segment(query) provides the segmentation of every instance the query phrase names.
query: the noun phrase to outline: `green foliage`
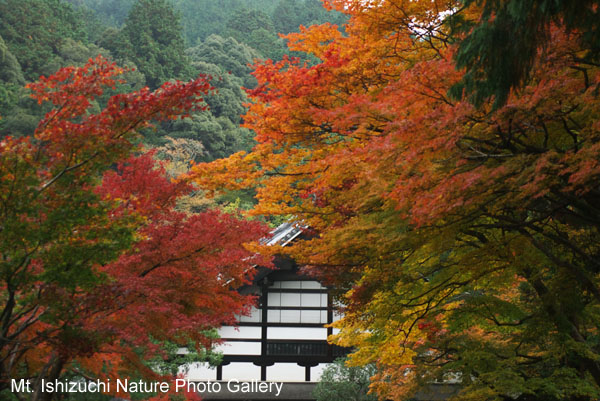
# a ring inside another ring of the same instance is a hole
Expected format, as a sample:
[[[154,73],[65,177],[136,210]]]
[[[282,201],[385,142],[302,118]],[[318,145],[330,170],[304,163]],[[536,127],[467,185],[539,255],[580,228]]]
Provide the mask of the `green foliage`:
[[[181,13],[181,22],[184,38],[187,46],[193,46],[205,40],[212,34],[227,36],[227,24],[233,14],[239,11],[258,11],[268,17],[265,26],[254,26],[254,30],[262,28],[273,34],[298,31],[300,25],[306,26],[328,22],[343,24],[346,19],[344,14],[334,11],[327,11],[322,5],[320,0],[172,0],[171,5]],[[92,10],[103,25],[117,28],[123,25],[134,0],[67,0],[72,4],[76,5],[85,16],[87,10]],[[93,33],[89,37],[98,38]]]
[[[7,83],[0,81],[0,115],[3,119],[0,119],[0,137],[9,134],[16,136],[30,135],[35,129],[44,113],[45,108],[40,106],[29,97],[29,92],[20,84]]]
[[[186,54],[189,58],[192,64],[202,62],[213,64],[219,67],[225,72],[241,79],[244,87],[249,88],[253,88],[256,84],[256,80],[249,74],[252,70],[250,65],[261,55],[255,50],[242,42],[230,37],[226,38],[213,34],[197,45],[193,47],[186,49]],[[199,71],[199,64],[194,65]]]
[[[331,19],[334,14],[326,11],[318,0],[259,0],[253,1],[231,0],[176,0],[172,2],[165,0],[70,0],[62,2],[55,0],[0,1],[0,8],[6,16],[0,23],[0,34],[6,30],[7,44],[0,43],[0,104],[3,118],[0,122],[0,134],[21,135],[32,132],[45,111],[29,101],[27,93],[20,87],[24,82],[40,75],[49,75],[66,65],[80,65],[99,54],[109,59],[114,57],[120,64],[138,70],[127,74],[128,86],[118,85],[117,89],[98,99],[99,106],[108,95],[124,92],[147,85],[154,88],[169,79],[186,79],[198,73],[211,75],[217,92],[205,99],[211,112],[185,122],[164,124],[157,129],[146,133],[146,143],[162,146],[166,134],[175,138],[201,141],[205,151],[199,160],[213,160],[241,150],[249,150],[254,144],[251,131],[239,127],[247,98],[241,87],[254,88],[257,82],[250,73],[255,60],[262,58],[279,59],[288,52],[276,33],[297,30],[298,26]],[[187,42],[197,44],[184,52],[180,20],[184,26]],[[95,44],[86,42],[86,38],[93,39]]]
[[[86,8],[93,11],[100,21],[105,25],[116,27],[121,26],[125,20],[135,0],[66,0],[80,8]]]
[[[0,132],[6,124],[6,116],[13,114],[10,113],[18,101],[20,88],[24,82],[23,74],[20,65],[15,57],[9,50],[1,36],[0,37],[0,119]]]
[[[248,100],[245,93],[242,88],[243,83],[242,79],[227,72],[217,65],[199,61],[201,62],[193,62],[192,65],[198,73],[202,73],[212,77],[211,83],[214,88],[216,93],[206,96],[205,101],[209,105],[211,113],[216,117],[225,117],[237,125],[242,121],[241,116],[247,111],[243,105]]]
[[[194,158],[187,161],[210,161],[227,156],[241,150],[249,150],[254,143],[252,139],[253,135],[250,130],[240,127],[241,116],[246,111],[242,104],[248,100],[240,87],[242,83],[241,79],[226,73],[216,65],[203,62],[192,63],[198,72],[207,73],[212,77],[211,84],[216,88],[216,92],[205,97],[205,101],[210,107],[207,112],[193,114],[189,119],[172,121],[162,124],[158,129],[145,132],[145,142],[153,146],[164,145],[167,138],[197,141],[202,144],[202,152],[194,152]]]
[[[584,32],[578,39],[585,51],[573,57],[584,63],[596,63],[600,58],[600,19],[598,1],[590,0],[571,1],[567,0],[511,0],[507,1],[487,0],[483,1],[465,0],[465,6],[483,3],[482,19],[474,26],[456,18],[448,18],[447,24],[469,33],[460,43],[456,57],[456,68],[466,68],[466,73],[460,84],[456,85],[451,92],[457,98],[466,93],[474,104],[480,105],[484,100],[494,96],[496,108],[505,104],[511,89],[521,87],[528,79],[539,49],[544,48],[551,35],[550,28],[553,24],[563,26],[568,30],[576,30]],[[527,38],[527,40],[515,40],[515,38]]]
[[[0,5],[0,33],[11,52],[19,62],[25,76],[29,81],[37,78],[40,72],[48,62],[58,56],[59,49],[63,42],[68,38],[78,41],[86,42],[86,34],[80,18],[70,5],[59,0],[1,0]]]
[[[233,13],[231,17],[228,20],[226,25],[228,30],[230,30],[236,33],[246,34],[246,35],[250,34],[254,31],[262,28],[267,30],[273,32],[274,28],[270,18],[267,14],[261,11],[252,9],[240,9]]]
[[[100,38],[102,34],[105,30],[107,28],[107,24],[103,21],[101,19],[94,10],[83,6],[77,8],[78,13],[85,26],[86,31],[88,40],[91,43],[96,43]]]
[[[211,35],[206,41],[186,51],[195,73],[203,73],[212,77],[211,83],[215,88],[215,93],[206,96],[205,101],[209,107],[209,113],[194,114],[190,119],[174,121],[164,124],[157,130],[146,133],[146,142],[152,145],[164,145],[167,136],[174,139],[187,139],[201,142],[203,146],[203,152],[195,152],[194,161],[209,161],[224,157],[241,150],[249,150],[254,144],[252,131],[241,127],[242,117],[246,110],[243,104],[248,101],[246,95],[241,86],[254,86],[255,82],[249,74],[250,67],[248,65],[257,54],[250,48],[232,38],[225,39],[216,35]]]
[[[324,370],[320,380],[315,389],[313,395],[317,401],[339,401],[343,400],[354,401],[377,401],[378,398],[372,394],[367,394],[369,389],[370,377],[376,373],[376,369],[374,365],[367,365],[358,367],[352,366],[347,366],[345,358],[340,358],[330,365]]]
[[[274,33],[264,28],[260,28],[250,32],[245,41],[248,45],[256,49],[259,53],[263,55],[263,58],[275,60],[281,60],[288,52],[285,46],[285,42]],[[234,37],[242,38],[244,36],[240,34],[234,34]]]
[[[0,110],[2,110],[2,114],[6,114],[6,111],[12,108],[12,107],[16,101],[16,91],[19,89],[13,85],[0,82]],[[0,119],[0,127],[2,126],[2,122]],[[1,113],[0,117],[2,117]]]
[[[272,20],[276,32],[285,34],[299,31],[299,25],[308,26],[328,22],[340,25],[346,22],[346,15],[335,11],[329,11],[324,8],[321,1],[317,0],[280,0],[272,13]]]
[[[283,40],[277,36],[269,15],[259,10],[247,9],[239,9],[233,13],[227,21],[226,26],[225,35],[230,36],[241,42],[243,42],[255,49],[265,58],[280,59],[285,51]]]
[[[19,63],[9,50],[0,43],[0,107],[2,118],[0,122],[0,135],[30,135],[35,129],[38,122],[47,110],[29,98],[29,92],[22,87],[24,80]],[[36,75],[51,75],[60,68],[68,66],[82,66],[90,59],[100,54],[107,58],[111,56],[109,51],[93,44],[85,44],[70,38],[66,38],[55,46],[54,57],[50,59],[36,71]],[[110,90],[104,95],[98,98],[98,102],[103,103],[113,94],[140,89],[145,83],[143,75],[136,70],[125,73],[126,85],[118,84],[115,91]],[[130,62],[129,67],[136,68]]]
[[[191,75],[189,65],[184,53],[184,46],[180,23],[180,17],[166,0],[138,0],[131,9],[123,27],[116,39],[103,41],[118,59],[133,61],[139,69],[145,76],[147,85],[154,89],[170,79],[188,79]]]
[[[233,123],[226,117],[216,117],[209,113],[195,114],[189,118],[184,120],[177,120],[163,125],[161,130],[156,132],[147,134],[147,142],[153,145],[163,144],[162,137],[167,134],[171,137],[179,139],[184,138],[196,140],[202,143],[206,150],[204,154],[198,156],[197,161],[203,161],[212,160],[225,157],[237,151],[247,149],[251,146],[253,134],[248,130]]]
[[[97,44],[101,47],[107,49],[114,49],[112,50],[118,49],[122,44],[121,42],[120,31],[118,28],[112,27],[107,27],[101,34],[97,40]]]
[[[205,40],[211,35],[215,34],[226,37],[231,36],[261,52],[264,57],[280,57],[283,53],[270,50],[268,46],[281,46],[276,33],[286,33],[297,31],[300,25],[306,26],[328,22],[339,24],[343,23],[346,18],[341,12],[327,11],[319,0],[202,0],[173,0],[174,7],[182,12],[182,23],[186,42],[190,47]],[[258,31],[263,29],[269,34],[264,33],[251,35],[252,31]],[[235,21],[232,21],[238,14],[243,16]],[[245,31],[246,35],[240,34]]]
[[[100,54],[106,58],[110,58],[110,53],[106,50],[99,47],[93,44],[83,44],[82,42],[76,41],[70,38],[67,38],[56,47],[56,57],[50,60],[38,70],[39,73],[46,76],[51,75],[59,69],[68,66],[80,66],[85,64],[89,59],[94,58]]]
[[[221,209],[224,213],[233,214],[237,214],[241,211],[248,211],[254,206],[254,202],[242,201],[240,197],[237,197],[234,201],[223,204]]]
[[[1,36],[0,37],[0,80],[7,83],[22,84],[24,83],[24,79],[21,67],[15,56],[11,53]]]
[[[182,23],[186,41],[188,46],[192,46],[204,40],[213,34],[222,35],[227,21],[232,12],[243,7],[244,3],[240,0],[174,0],[174,5],[177,9],[182,11]]]
[[[192,364],[203,362],[207,362],[211,366],[216,366],[220,364],[222,360],[222,354],[214,351],[210,349],[200,348],[191,340],[185,348],[179,345],[171,342],[164,342],[160,344],[165,356],[158,356],[149,362],[152,368],[163,374],[169,374],[175,376],[179,373],[182,367],[187,368]],[[217,330],[212,330],[206,333],[207,338],[219,339]]]
[[[0,120],[0,135],[4,135],[9,134],[17,136],[21,136],[26,135],[34,131],[39,121],[40,116],[36,114],[34,110],[30,110],[14,107],[10,113],[9,113]],[[0,91],[3,90],[0,85]],[[2,95],[1,91],[0,96]]]
[[[8,389],[6,389],[1,391],[0,392],[0,399],[7,401],[19,401],[15,394]]]
[[[3,17],[0,21],[0,30],[4,37],[0,36],[0,107],[2,118],[0,122],[0,135],[23,135],[32,133],[45,111],[29,98],[28,92],[22,88],[24,83],[41,75],[51,75],[60,68],[71,65],[82,65],[99,54],[110,57],[107,51],[85,41],[87,35],[82,24],[82,14],[74,10],[69,4],[48,0],[30,0],[19,2],[11,0],[0,2],[0,11]],[[86,24],[87,29],[93,29],[92,25]],[[88,15],[87,22],[94,18]],[[136,78],[130,72],[131,78]]]

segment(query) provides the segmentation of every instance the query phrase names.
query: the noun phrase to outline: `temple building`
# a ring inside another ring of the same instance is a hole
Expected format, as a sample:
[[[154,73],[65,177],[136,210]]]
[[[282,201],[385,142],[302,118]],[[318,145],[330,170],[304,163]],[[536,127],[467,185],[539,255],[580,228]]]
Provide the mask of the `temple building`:
[[[326,343],[327,336],[333,334],[335,329],[323,327],[339,318],[327,288],[313,278],[302,275],[297,264],[289,258],[279,257],[275,259],[275,270],[258,266],[253,283],[240,289],[244,293],[258,295],[258,304],[248,316],[240,316],[237,327],[226,326],[218,330],[224,343],[216,348],[224,354],[222,364],[216,368],[203,365],[192,366],[187,374],[187,381],[212,384],[207,391],[198,391],[203,400],[234,400],[257,401],[264,400],[293,401],[315,401],[312,393],[325,367],[337,358],[345,355],[350,350]],[[415,401],[442,401],[450,398],[459,391],[458,382],[434,382],[414,396]],[[295,240],[300,240],[306,228],[296,223],[285,223],[272,231],[271,237],[265,240],[265,244],[285,246]],[[247,385],[245,392],[242,385]],[[261,384],[265,391],[261,391]]]
[[[224,354],[222,365],[215,368],[204,366],[191,367],[187,375],[189,381],[213,381],[226,382],[233,379],[241,381],[260,381],[294,383],[313,383],[313,386],[293,386],[297,388],[312,389],[326,365],[335,359],[346,354],[348,350],[327,343],[327,336],[334,333],[334,329],[323,326],[339,318],[334,308],[332,298],[327,288],[313,278],[299,274],[299,268],[293,260],[283,257],[275,257],[275,269],[259,267],[252,284],[239,289],[244,293],[258,295],[258,307],[253,307],[249,316],[240,316],[237,327],[225,326],[220,329],[219,333],[224,342],[216,348]],[[269,245],[279,245],[284,246],[301,237],[305,228],[296,223],[286,223],[273,230],[270,237],[264,241]],[[202,394],[203,399],[227,399],[222,397],[212,398],[207,394]]]

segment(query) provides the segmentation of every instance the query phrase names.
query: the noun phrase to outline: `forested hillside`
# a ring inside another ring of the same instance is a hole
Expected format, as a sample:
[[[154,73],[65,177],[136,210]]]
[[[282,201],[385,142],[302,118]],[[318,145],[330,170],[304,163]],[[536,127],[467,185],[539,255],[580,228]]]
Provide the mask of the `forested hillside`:
[[[145,86],[155,90],[164,82],[172,79],[187,80],[200,74],[209,75],[215,91],[206,97],[208,112],[197,113],[187,120],[161,124],[157,129],[145,131],[144,142],[151,147],[167,146],[171,154],[192,152],[196,161],[208,161],[223,157],[240,150],[249,150],[253,143],[253,133],[240,126],[247,100],[244,88],[251,88],[257,83],[250,73],[250,65],[257,59],[280,59],[285,55],[303,56],[299,53],[291,54],[278,34],[298,31],[299,26],[326,22],[343,23],[345,17],[340,13],[327,11],[318,0],[105,0],[2,0],[0,4],[0,77],[0,135],[30,135],[45,111],[30,100],[22,85],[43,75],[47,76],[66,65],[80,65],[99,54],[135,70],[127,75],[128,86],[116,90],[127,91]]]

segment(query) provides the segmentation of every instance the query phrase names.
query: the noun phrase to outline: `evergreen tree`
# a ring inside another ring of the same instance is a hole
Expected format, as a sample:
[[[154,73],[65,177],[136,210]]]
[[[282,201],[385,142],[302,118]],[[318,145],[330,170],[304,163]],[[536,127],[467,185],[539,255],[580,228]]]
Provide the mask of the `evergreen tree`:
[[[110,26],[118,27],[123,24],[135,0],[66,0],[78,7],[92,10],[103,24]]]
[[[171,79],[188,79],[191,75],[191,71],[184,53],[184,43],[181,31],[180,17],[166,0],[137,0],[132,7],[119,36],[121,41],[112,42],[119,46],[111,50],[117,57],[133,61],[145,76],[147,85],[152,88],[157,88],[164,82]]]
[[[86,33],[77,14],[70,5],[59,0],[1,0],[0,5],[0,33],[10,51],[17,59],[27,80],[38,79],[40,70],[58,55],[58,50],[65,39],[69,38],[79,41],[86,42]]]
[[[497,107],[503,105],[508,98],[511,89],[526,85],[540,49],[544,49],[551,38],[551,26],[563,26],[566,30],[583,32],[578,41],[583,50],[573,57],[582,67],[597,66],[600,59],[600,3],[596,0],[545,0],[541,1],[529,0],[517,0],[501,1],[491,0],[479,1],[469,0],[464,2],[466,7],[475,4],[482,7],[481,19],[476,24],[466,21],[460,13],[447,19],[445,24],[452,30],[464,31],[469,34],[461,42],[456,55],[457,68],[466,68],[466,72],[460,84],[453,87],[452,94],[459,98],[465,91],[473,103],[478,104],[493,96]],[[514,40],[524,38],[528,40]]]
[[[227,21],[233,12],[243,7],[244,4],[239,0],[173,0],[174,7],[182,12],[182,23],[186,42],[189,46],[193,46],[202,41],[212,34],[223,35]]]
[[[256,84],[256,80],[249,74],[252,70],[250,65],[261,56],[257,51],[245,44],[238,41],[231,37],[225,38],[221,36],[213,34],[196,46],[186,49],[186,54],[189,58],[192,64],[199,62],[209,63],[218,66],[225,71],[241,79],[245,88],[253,88]]]
[[[227,22],[227,26],[226,35],[230,36],[241,42],[242,42],[255,49],[265,58],[270,58],[276,60],[280,59],[286,51],[283,40],[278,37],[270,17],[262,11],[250,9],[240,9],[234,13]]]
[[[20,84],[24,83],[24,78],[21,69],[21,67],[16,58],[10,51],[6,45],[6,44],[0,35],[0,80],[7,83],[11,83]]]
[[[272,21],[276,32],[286,34],[292,32],[298,32],[300,25],[308,26],[317,25],[328,22],[340,25],[346,22],[346,16],[339,12],[326,10],[320,0],[279,0],[275,8],[272,13]]]
[[[7,47],[1,36],[0,37],[0,116],[4,119],[0,119],[0,131],[5,123],[5,116],[14,106],[18,98],[20,87],[24,82],[24,78],[19,64],[17,60]]]

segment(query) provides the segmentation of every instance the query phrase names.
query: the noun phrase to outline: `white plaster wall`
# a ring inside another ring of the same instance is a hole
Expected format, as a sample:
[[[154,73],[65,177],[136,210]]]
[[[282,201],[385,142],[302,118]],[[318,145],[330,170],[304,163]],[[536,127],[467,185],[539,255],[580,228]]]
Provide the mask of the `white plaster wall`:
[[[267,330],[267,338],[270,339],[295,340],[293,339],[314,340],[325,340],[327,337],[327,329],[323,328],[305,328],[295,327],[291,328],[283,327],[269,327]]]
[[[221,338],[252,339],[261,339],[261,327],[240,327],[224,326],[219,329],[218,332]]]
[[[304,382],[305,376],[305,368],[298,365],[294,363],[275,363],[273,366],[267,367],[267,380],[270,381],[299,382]]]
[[[188,370],[186,376],[187,379],[191,381],[205,381],[209,380],[213,381],[216,380],[216,368],[211,368],[205,363],[198,363],[185,366],[181,370],[182,374],[184,372],[186,367]]]
[[[235,342],[227,342],[219,345],[215,347],[215,351],[221,352],[226,355],[261,355],[261,342]]]
[[[241,381],[244,380],[260,380],[260,367],[253,364],[254,363],[238,362],[233,362],[228,365],[223,366],[223,380],[237,379]]]

